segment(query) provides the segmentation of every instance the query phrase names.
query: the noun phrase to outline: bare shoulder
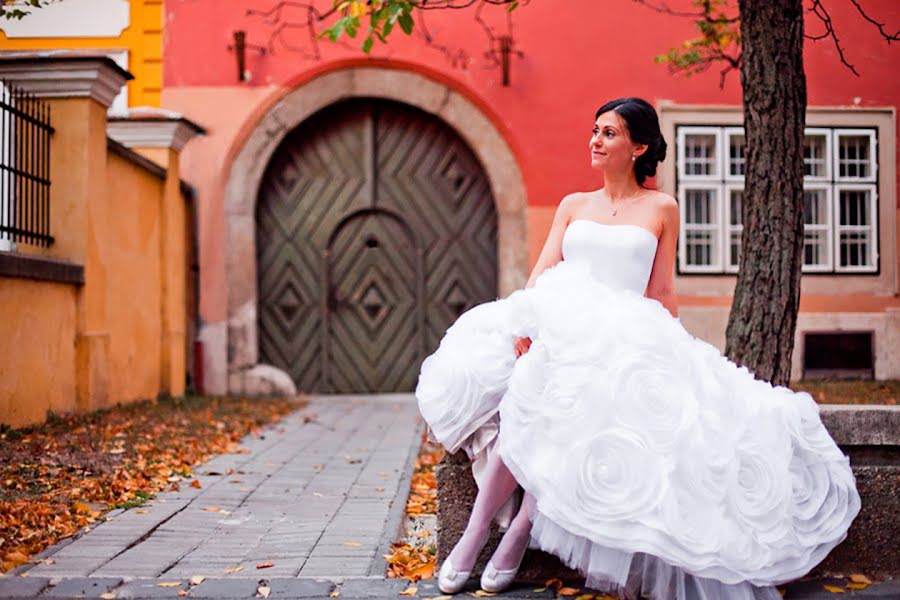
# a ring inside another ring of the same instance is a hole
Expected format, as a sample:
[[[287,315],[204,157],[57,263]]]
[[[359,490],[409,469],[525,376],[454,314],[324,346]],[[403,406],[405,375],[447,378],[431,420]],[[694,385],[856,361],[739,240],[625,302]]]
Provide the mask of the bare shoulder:
[[[677,208],[677,202],[674,197],[666,193],[659,191],[655,191],[651,197],[652,201],[658,208],[670,210],[673,208]]]
[[[579,209],[587,202],[587,193],[583,192],[574,192],[563,197],[556,210],[557,218],[564,217],[567,219],[579,211]]]
[[[663,192],[658,191],[651,197],[651,201],[660,215],[661,219],[664,223],[670,223],[679,221],[679,208],[676,199],[672,196]]]

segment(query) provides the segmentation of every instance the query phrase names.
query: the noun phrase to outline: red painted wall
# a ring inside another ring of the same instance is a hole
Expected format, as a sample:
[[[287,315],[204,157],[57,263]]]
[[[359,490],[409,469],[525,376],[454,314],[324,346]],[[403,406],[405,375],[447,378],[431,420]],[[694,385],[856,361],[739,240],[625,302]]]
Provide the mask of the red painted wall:
[[[467,55],[467,66],[455,66],[446,53],[423,43],[421,22],[411,38],[396,30],[387,47],[377,44],[372,57],[408,62],[443,74],[491,110],[521,161],[531,205],[553,205],[568,192],[599,187],[598,174],[590,169],[587,145],[595,109],[605,100],[625,95],[642,96],[653,102],[663,98],[682,103],[738,105],[740,101],[739,74],[730,74],[723,90],[718,87],[718,69],[690,78],[670,74],[652,58],[695,34],[691,20],[663,15],[630,0],[535,0],[513,12],[514,37],[525,57],[512,59],[512,87],[502,87],[500,68],[489,68],[484,55],[489,43],[472,10],[427,12],[425,23],[438,44]],[[227,49],[235,29],[246,29],[248,44],[267,45],[275,26],[246,13],[248,4],[264,10],[276,6],[276,1],[182,0],[166,2],[164,82],[166,86],[232,86],[237,83],[235,56]],[[847,0],[826,1],[849,60],[862,76],[857,77],[841,64],[831,41],[808,42],[805,50],[809,104],[820,106],[852,105],[857,97],[861,106],[896,106],[900,97],[900,45],[888,46]],[[286,84],[335,60],[362,57],[356,39],[347,47],[320,40],[321,61],[288,49],[277,39],[274,53],[263,55],[248,50],[247,68],[253,73],[248,86]],[[869,0],[863,4],[877,18],[895,27],[900,23],[900,3],[895,0]],[[505,32],[505,11],[494,7],[484,11],[486,22]],[[288,42],[312,49],[306,30],[287,30]],[[295,8],[285,10],[286,21],[305,22],[305,12]],[[822,28],[814,19],[807,19],[807,28],[814,33]],[[675,0],[671,6],[691,8],[685,0]],[[332,0],[316,0],[317,6],[329,7]]]

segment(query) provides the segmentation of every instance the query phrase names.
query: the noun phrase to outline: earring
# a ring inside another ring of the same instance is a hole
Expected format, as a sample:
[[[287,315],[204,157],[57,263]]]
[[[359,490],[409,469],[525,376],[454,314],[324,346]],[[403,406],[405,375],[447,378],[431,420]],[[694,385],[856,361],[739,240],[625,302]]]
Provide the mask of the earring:
[[[635,161],[636,160],[636,156],[634,154],[632,157],[632,161]]]

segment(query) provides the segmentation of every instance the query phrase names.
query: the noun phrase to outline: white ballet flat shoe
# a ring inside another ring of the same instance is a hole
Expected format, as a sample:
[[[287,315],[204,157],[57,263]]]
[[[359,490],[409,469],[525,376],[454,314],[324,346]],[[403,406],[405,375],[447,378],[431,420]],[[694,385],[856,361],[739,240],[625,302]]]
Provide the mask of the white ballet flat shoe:
[[[513,582],[520,566],[509,570],[502,570],[496,569],[491,561],[489,561],[482,574],[480,582],[481,588],[486,592],[500,592],[506,589]]]
[[[457,571],[452,565],[448,557],[443,563],[439,571],[438,586],[442,593],[453,594],[461,590],[467,582],[471,574],[471,570],[467,571]]]

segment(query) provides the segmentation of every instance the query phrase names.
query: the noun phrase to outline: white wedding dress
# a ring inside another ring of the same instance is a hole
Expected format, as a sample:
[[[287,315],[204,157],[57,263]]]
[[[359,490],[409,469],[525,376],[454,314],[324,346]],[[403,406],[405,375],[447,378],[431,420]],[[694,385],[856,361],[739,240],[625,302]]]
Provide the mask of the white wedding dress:
[[[781,599],[774,585],[803,576],[842,541],[861,504],[849,463],[822,424],[812,396],[755,379],[750,372],[725,358],[715,347],[690,335],[660,302],[643,296],[659,242],[649,230],[635,225],[611,225],[580,219],[570,222],[563,238],[563,261],[541,273],[534,286],[468,310],[448,330],[438,349],[423,362],[416,393],[420,409],[434,436],[450,452],[466,449],[478,481],[488,452],[497,451],[522,487],[536,498],[531,544],[554,554],[586,575],[587,586],[629,597],[645,596],[659,600]],[[517,360],[513,348],[514,335],[532,338],[530,350]]]

